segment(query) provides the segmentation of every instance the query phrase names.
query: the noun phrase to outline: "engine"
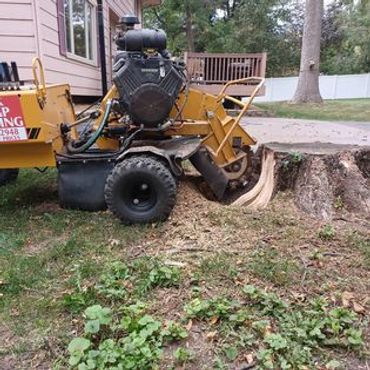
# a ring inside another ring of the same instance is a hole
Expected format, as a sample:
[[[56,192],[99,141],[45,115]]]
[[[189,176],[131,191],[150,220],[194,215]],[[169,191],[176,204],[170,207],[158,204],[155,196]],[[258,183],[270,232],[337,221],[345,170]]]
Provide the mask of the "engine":
[[[128,113],[133,123],[137,125],[143,124],[148,127],[158,127],[167,120],[172,109],[185,82],[184,67],[172,61],[170,55],[166,49],[167,39],[165,32],[160,30],[142,29],[134,29],[135,24],[139,23],[136,17],[127,16],[122,19],[124,33],[120,33],[116,41],[119,50],[115,60],[113,81],[119,92],[119,101],[120,109]]]

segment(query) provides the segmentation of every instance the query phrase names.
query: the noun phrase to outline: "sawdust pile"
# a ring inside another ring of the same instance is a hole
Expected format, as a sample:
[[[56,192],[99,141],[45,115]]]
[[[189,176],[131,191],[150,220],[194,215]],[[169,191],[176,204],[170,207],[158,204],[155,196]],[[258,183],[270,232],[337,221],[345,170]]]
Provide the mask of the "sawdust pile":
[[[237,253],[241,250],[248,249],[253,241],[253,238],[244,217],[237,216],[245,216],[245,212],[251,215],[251,211],[232,206],[228,206],[208,199],[200,192],[198,180],[190,177],[180,183],[179,187],[177,204],[170,219],[162,225],[160,237],[155,233],[147,238],[142,248],[150,255],[161,255],[165,254],[170,261],[185,263],[196,264],[200,256],[205,257],[209,254],[220,253]]]

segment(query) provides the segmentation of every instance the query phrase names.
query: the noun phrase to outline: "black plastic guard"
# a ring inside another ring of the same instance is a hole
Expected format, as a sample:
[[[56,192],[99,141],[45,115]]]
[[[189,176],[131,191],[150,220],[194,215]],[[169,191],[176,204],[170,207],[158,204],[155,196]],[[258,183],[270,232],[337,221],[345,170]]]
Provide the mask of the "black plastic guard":
[[[208,185],[211,189],[218,200],[222,200],[228,185],[229,181],[225,174],[223,172],[214,162],[211,156],[208,151],[204,147],[195,153],[190,159],[190,160],[193,165],[201,174]]]
[[[75,158],[61,157],[57,157],[58,171],[58,181],[59,201],[62,208],[74,209],[93,212],[105,210],[107,208],[104,195],[104,190],[107,177],[111,172],[115,163],[115,158],[111,156],[88,153],[89,154],[79,156]]]

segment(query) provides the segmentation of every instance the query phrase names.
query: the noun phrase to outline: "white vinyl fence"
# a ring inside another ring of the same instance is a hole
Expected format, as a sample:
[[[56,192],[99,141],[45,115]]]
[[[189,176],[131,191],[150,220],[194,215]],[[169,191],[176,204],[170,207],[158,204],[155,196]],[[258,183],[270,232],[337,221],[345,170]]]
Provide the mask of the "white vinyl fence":
[[[370,98],[370,72],[369,74],[349,75],[320,76],[320,90],[324,99],[342,99],[365,98]],[[266,95],[261,97],[256,98],[256,102],[264,102],[287,101],[292,100],[298,81],[298,77],[289,77],[285,78],[269,78],[266,82]]]

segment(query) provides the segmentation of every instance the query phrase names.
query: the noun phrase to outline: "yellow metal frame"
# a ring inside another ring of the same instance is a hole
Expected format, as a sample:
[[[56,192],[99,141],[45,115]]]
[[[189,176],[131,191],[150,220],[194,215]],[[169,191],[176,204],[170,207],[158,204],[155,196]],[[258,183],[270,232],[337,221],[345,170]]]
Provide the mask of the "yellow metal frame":
[[[63,152],[64,144],[61,133],[61,124],[66,123],[74,122],[76,118],[70,94],[70,86],[66,84],[54,85],[46,86],[44,73],[41,61],[37,58],[34,58],[32,66],[32,70],[34,78],[34,88],[25,87],[20,90],[8,91],[0,91],[0,98],[5,97],[13,96],[19,99],[20,104],[28,136],[28,140],[12,142],[4,142],[0,143],[0,169],[15,168],[50,167],[56,166],[56,153]]]
[[[252,78],[246,78],[228,82],[223,88],[220,93],[217,99],[219,103],[224,99],[231,101],[238,105],[242,108],[239,114],[235,120],[233,124],[226,134],[223,140],[218,148],[215,153],[215,156],[218,156],[221,151],[224,147],[232,135],[237,126],[240,125],[241,120],[250,107],[254,99],[260,90],[263,86],[265,82],[265,78],[250,77]],[[260,82],[254,90],[252,94],[247,103],[244,103],[241,101],[225,94],[228,88],[233,85],[246,83],[252,81],[256,81],[254,80],[259,80]]]
[[[183,136],[189,136],[198,135],[203,137],[203,144],[212,155],[215,161],[219,166],[225,167],[247,156],[234,148],[234,141],[239,142],[239,147],[251,146],[256,144],[256,140],[248,134],[240,124],[243,117],[252,104],[253,100],[265,83],[265,79],[256,77],[231,81],[224,86],[217,97],[194,89],[190,89],[189,94],[182,94],[178,106],[185,104],[185,108],[182,115],[182,122],[177,130],[170,129],[169,134],[172,135],[177,134]],[[259,81],[247,103],[226,95],[227,89],[231,86],[237,84]],[[228,115],[223,106],[223,100],[230,100],[242,108],[237,117],[232,117]],[[176,110],[174,110],[172,116],[176,114]]]

